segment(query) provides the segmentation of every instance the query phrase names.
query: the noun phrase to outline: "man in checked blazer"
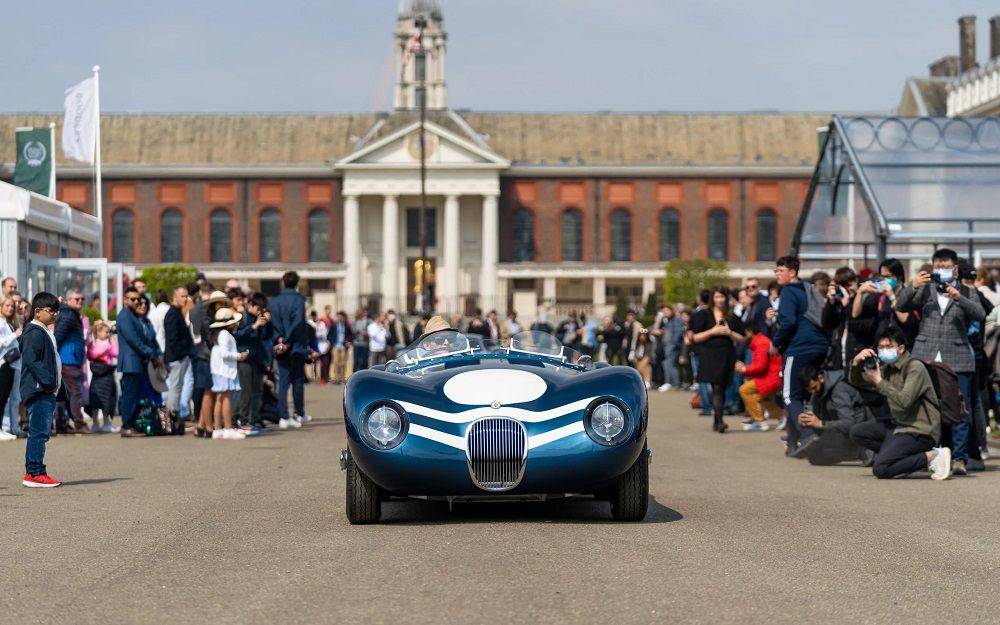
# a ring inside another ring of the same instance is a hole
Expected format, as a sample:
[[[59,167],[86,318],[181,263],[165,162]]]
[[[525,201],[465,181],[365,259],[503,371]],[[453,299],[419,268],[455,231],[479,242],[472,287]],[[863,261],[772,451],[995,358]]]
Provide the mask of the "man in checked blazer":
[[[899,293],[895,308],[902,312],[917,312],[920,319],[920,329],[912,350],[912,356],[917,359],[940,361],[952,368],[957,375],[961,391],[965,401],[961,422],[952,426],[953,475],[965,475],[969,453],[968,449],[971,419],[969,411],[974,407],[975,396],[972,389],[975,366],[973,351],[968,336],[970,323],[985,321],[985,312],[974,289],[962,285],[957,279],[957,253],[950,249],[943,248],[936,251],[932,257],[933,275],[922,271]]]

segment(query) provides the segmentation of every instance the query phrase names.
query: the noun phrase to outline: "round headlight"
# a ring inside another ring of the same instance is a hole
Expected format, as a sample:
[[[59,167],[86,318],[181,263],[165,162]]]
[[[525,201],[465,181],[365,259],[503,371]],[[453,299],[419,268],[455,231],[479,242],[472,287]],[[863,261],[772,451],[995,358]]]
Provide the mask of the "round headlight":
[[[603,445],[613,446],[623,442],[630,432],[631,425],[627,410],[617,402],[605,399],[594,402],[588,410],[585,420],[586,430],[593,440]]]
[[[398,445],[406,435],[407,429],[407,423],[403,412],[392,405],[381,404],[365,412],[362,416],[360,424],[360,433],[364,441],[370,446],[377,449],[390,449]]]

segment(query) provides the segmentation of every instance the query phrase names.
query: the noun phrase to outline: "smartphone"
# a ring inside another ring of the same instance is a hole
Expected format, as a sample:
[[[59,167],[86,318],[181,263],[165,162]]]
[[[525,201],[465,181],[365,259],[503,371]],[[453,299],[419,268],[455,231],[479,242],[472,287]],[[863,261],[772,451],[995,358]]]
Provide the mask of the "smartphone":
[[[717,325],[723,326],[727,326],[728,325],[726,321],[726,320],[722,319],[724,320],[720,320]]]

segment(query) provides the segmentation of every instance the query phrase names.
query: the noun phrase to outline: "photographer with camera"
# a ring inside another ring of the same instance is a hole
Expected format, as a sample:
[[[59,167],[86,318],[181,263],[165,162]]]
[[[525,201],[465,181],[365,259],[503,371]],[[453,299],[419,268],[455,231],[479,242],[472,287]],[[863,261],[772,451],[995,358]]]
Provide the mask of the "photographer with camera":
[[[927,367],[907,352],[903,333],[897,327],[888,327],[878,335],[877,350],[864,349],[851,361],[850,382],[856,386],[872,387],[886,398],[892,414],[892,424],[887,427],[876,421],[867,421],[851,427],[850,438],[877,453],[873,467],[873,474],[881,479],[903,476],[929,467],[932,479],[945,480],[951,475],[951,451],[946,447],[936,447],[941,435],[941,418],[938,399]]]
[[[839,369],[824,371],[807,364],[800,372],[800,382],[810,397],[807,404],[803,404],[803,413],[797,416],[799,426],[812,429],[815,434],[799,446],[793,456],[797,458],[807,458],[812,465],[825,466],[847,461],[861,460],[863,466],[871,466],[875,454],[849,438],[849,433],[855,425],[872,419],[872,415],[858,389],[848,383],[846,373]]]
[[[953,250],[943,248],[936,251],[932,257],[933,273],[922,271],[898,294],[895,309],[904,312],[919,312],[920,329],[913,348],[913,357],[920,360],[934,360],[948,365],[957,375],[962,397],[971,400],[975,367],[973,352],[968,335],[970,324],[985,321],[985,312],[979,301],[979,293],[959,283],[957,273],[958,257]],[[968,400],[962,410],[960,421],[950,427],[954,462],[953,471],[955,475],[966,475],[971,419]]]

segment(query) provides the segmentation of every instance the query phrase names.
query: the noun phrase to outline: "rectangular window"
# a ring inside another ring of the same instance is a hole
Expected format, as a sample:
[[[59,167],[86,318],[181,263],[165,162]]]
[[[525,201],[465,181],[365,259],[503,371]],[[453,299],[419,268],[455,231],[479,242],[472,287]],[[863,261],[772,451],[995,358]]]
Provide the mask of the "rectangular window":
[[[406,246],[412,248],[417,248],[421,247],[420,213],[421,209],[418,207],[409,207],[406,212]],[[436,247],[436,208],[429,206],[426,210],[426,244],[428,248]]]
[[[424,54],[419,52],[414,57],[415,65],[414,63],[415,77],[416,81],[426,81],[426,58]]]

